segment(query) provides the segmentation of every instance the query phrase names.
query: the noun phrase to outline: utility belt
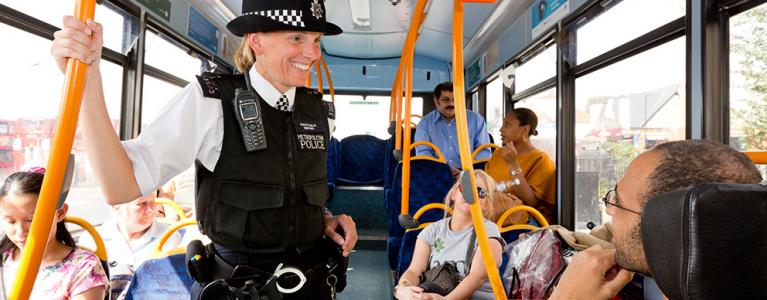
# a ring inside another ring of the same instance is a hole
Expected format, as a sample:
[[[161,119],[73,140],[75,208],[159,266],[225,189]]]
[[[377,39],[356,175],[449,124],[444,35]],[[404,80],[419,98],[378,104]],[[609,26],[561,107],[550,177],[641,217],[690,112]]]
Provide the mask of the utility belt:
[[[316,259],[318,263],[312,264],[298,264],[298,266],[290,266],[283,263],[277,263],[275,269],[269,256],[265,256],[265,261],[254,263],[253,259],[249,259],[246,264],[234,265],[223,258],[212,243],[204,247],[200,241],[191,242],[187,248],[186,261],[188,274],[203,286],[199,299],[204,300],[222,299],[251,300],[275,300],[282,299],[283,294],[290,294],[298,292],[304,285],[319,281],[323,282],[329,286],[332,293],[343,291],[346,284],[345,274],[349,260],[341,255],[340,248],[331,239],[324,239],[308,253],[303,253],[300,257]],[[261,257],[256,254],[249,258],[255,258],[259,261]]]

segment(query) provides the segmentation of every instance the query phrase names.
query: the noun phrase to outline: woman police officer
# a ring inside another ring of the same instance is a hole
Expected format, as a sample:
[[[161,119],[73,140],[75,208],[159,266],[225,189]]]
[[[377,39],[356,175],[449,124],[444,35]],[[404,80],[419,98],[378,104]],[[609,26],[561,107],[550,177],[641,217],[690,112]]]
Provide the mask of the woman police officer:
[[[153,191],[194,162],[197,169],[197,215],[200,228],[212,241],[212,252],[230,266],[244,265],[272,273],[280,262],[308,273],[306,283],[298,292],[285,296],[296,299],[331,299],[336,288],[327,284],[328,270],[321,270],[332,253],[323,247],[323,234],[340,245],[343,256],[348,256],[357,241],[355,224],[350,216],[342,215],[332,216],[323,212],[327,196],[326,173],[326,145],[333,127],[334,111],[332,104],[322,101],[319,92],[302,87],[309,73],[310,66],[320,58],[320,40],[323,35],[335,35],[343,32],[338,26],[325,21],[325,8],[322,0],[244,0],[241,14],[226,26],[234,35],[243,36],[242,45],[235,55],[236,65],[243,75],[204,74],[180,91],[137,138],[121,143],[112,128],[105,104],[99,64],[103,42],[101,25],[91,20],[84,22],[70,16],[64,17],[62,30],[56,32],[51,52],[63,72],[70,57],[89,63],[80,120],[89,159],[108,203],[113,205],[127,202]],[[206,282],[196,282],[191,299],[196,297]]]

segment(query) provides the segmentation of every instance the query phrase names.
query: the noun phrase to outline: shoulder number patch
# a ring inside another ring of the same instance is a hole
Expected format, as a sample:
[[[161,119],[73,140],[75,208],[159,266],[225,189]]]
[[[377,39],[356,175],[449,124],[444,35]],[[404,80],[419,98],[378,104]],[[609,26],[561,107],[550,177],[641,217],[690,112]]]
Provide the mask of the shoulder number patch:
[[[334,103],[329,101],[323,101],[324,106],[327,113],[328,118],[331,119],[335,120],[335,110]]]

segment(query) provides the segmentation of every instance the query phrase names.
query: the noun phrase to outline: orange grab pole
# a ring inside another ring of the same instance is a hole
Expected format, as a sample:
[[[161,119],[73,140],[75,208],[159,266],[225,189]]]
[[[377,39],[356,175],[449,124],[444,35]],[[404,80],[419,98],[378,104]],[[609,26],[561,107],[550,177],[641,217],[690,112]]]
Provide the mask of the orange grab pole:
[[[331,76],[326,62],[324,58],[325,57],[320,57],[320,62],[323,69],[326,75],[326,76],[328,83],[329,90],[331,97],[331,101],[335,103],[335,96],[334,89]]]
[[[461,164],[464,172],[468,172],[471,180],[471,189],[474,199],[479,199],[476,189],[476,183],[472,164],[471,153],[467,127],[466,112],[464,79],[463,46],[463,26],[464,8],[462,0],[454,0],[452,42],[453,51],[452,70],[453,75],[456,119],[456,126],[458,135],[461,160]],[[472,218],[484,264],[494,292],[495,299],[507,299],[503,285],[501,281],[499,271],[492,254],[490,248],[488,236],[484,224],[484,220],[479,202],[476,201],[470,205]]]
[[[402,80],[404,64],[404,57],[401,57],[401,60],[398,66],[397,74],[395,80],[394,86],[392,90],[392,95],[393,115],[396,119],[395,128],[395,149],[397,150],[402,149],[402,131],[401,127],[402,123],[401,117],[402,101]]]
[[[77,124],[84,87],[87,64],[73,59],[69,59],[66,72],[65,87],[56,128],[53,144],[47,164],[46,171],[26,245],[22,253],[22,260],[8,299],[28,299],[31,293],[52,226],[58,199],[60,195],[68,161],[72,146]],[[80,0],[76,3],[75,16],[81,21],[94,18],[96,0]]]
[[[406,95],[405,100],[404,114],[409,120],[411,112],[412,90],[412,80],[413,82],[412,72],[414,51],[418,30],[423,23],[422,21],[425,16],[424,10],[428,1],[426,0],[418,0],[416,5],[414,17],[410,26],[400,64],[402,65],[405,72],[406,87],[405,91]],[[410,150],[403,151],[402,185],[401,210],[401,215],[409,215],[409,191],[410,169]],[[410,122],[405,122],[404,143],[402,149],[409,149],[411,136],[410,127]],[[400,130],[402,118],[397,116],[397,130]],[[402,92],[397,92],[399,97]]]
[[[315,63],[315,69],[317,76],[317,83],[318,91],[322,94],[324,94],[324,89],[323,80],[320,63],[319,61]]]

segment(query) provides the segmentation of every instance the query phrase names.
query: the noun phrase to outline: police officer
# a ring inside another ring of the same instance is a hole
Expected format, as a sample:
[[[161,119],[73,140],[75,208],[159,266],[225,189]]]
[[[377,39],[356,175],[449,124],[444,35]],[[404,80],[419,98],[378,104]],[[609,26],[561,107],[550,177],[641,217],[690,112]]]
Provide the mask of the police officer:
[[[298,268],[306,275],[307,283],[294,294],[285,295],[289,299],[331,299],[336,288],[327,282],[330,270],[323,268],[334,253],[325,246],[325,236],[335,242],[344,256],[348,256],[357,241],[356,228],[351,216],[327,214],[326,148],[333,127],[334,111],[332,103],[324,102],[318,92],[303,87],[311,67],[320,57],[320,41],[323,35],[335,35],[343,32],[338,26],[325,21],[325,9],[323,0],[244,0],[241,14],[226,26],[233,34],[244,37],[234,59],[241,75],[204,74],[178,93],[138,138],[121,143],[115,134],[106,110],[99,66],[103,41],[101,25],[90,20],[84,23],[73,17],[64,17],[62,30],[56,32],[51,52],[63,72],[66,66],[66,59],[71,57],[89,64],[80,119],[80,124],[89,159],[108,203],[120,204],[150,193],[194,162],[197,168],[197,215],[200,228],[214,243],[209,247],[218,261],[229,267],[245,265],[264,272],[273,272],[280,263]],[[216,275],[194,285],[192,300],[208,282],[223,277],[220,264],[215,264]]]

